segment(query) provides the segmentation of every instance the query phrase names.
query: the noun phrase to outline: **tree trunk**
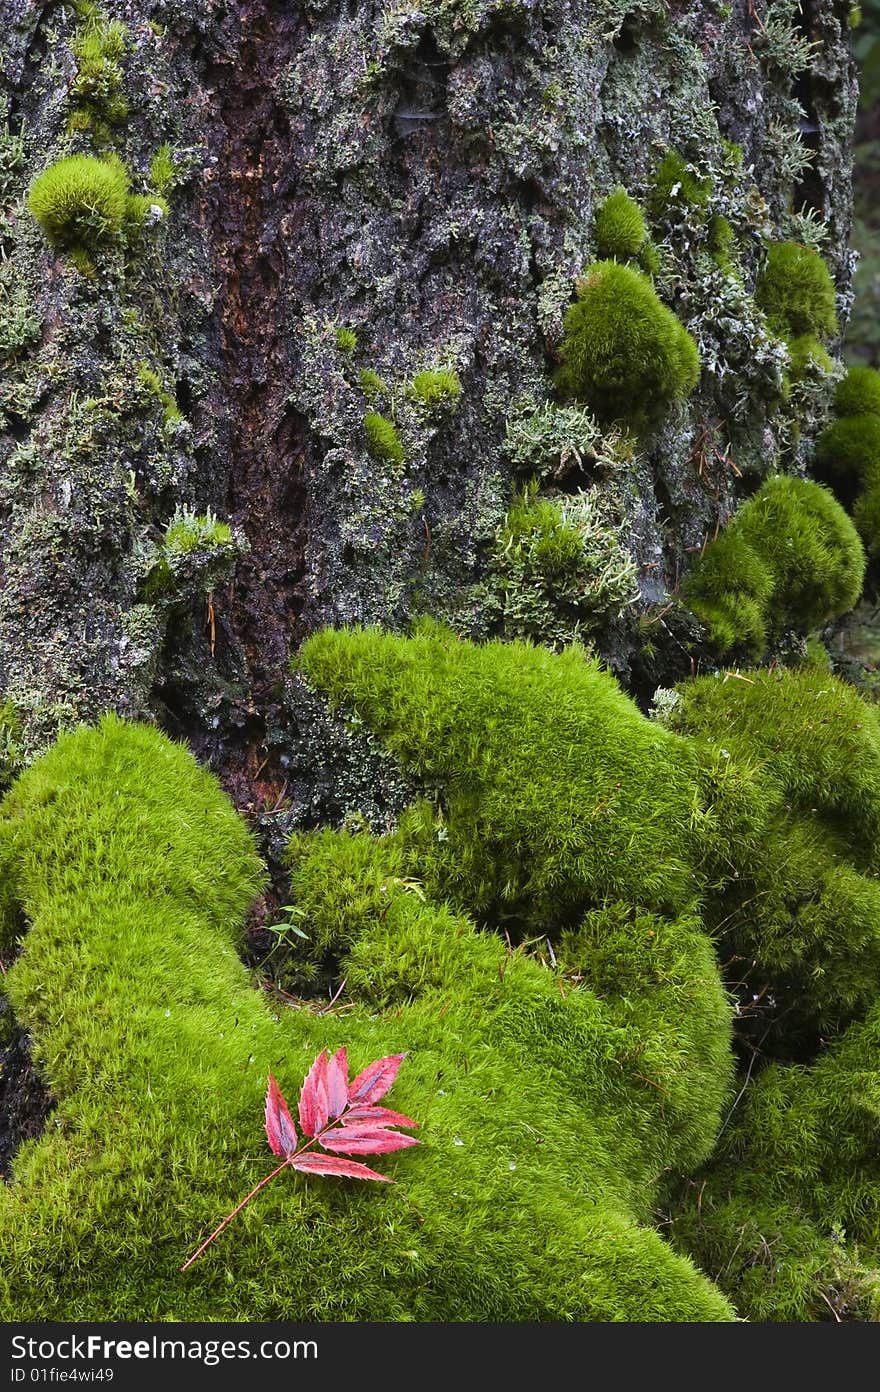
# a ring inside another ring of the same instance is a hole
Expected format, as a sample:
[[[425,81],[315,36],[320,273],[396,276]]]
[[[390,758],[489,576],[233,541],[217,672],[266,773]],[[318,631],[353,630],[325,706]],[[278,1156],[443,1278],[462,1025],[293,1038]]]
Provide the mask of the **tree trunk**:
[[[3,0],[5,96],[3,253],[7,355],[3,383],[0,683],[20,716],[26,758],[63,726],[108,709],[157,719],[213,765],[241,808],[291,807],[299,817],[325,815],[334,798],[306,753],[311,714],[286,676],[291,653],[317,625],[365,622],[400,628],[426,610],[477,638],[498,627],[480,589],[515,483],[540,474],[558,495],[604,490],[638,572],[641,599],[627,617],[661,615],[648,656],[638,623],[616,621],[591,635],[617,675],[642,699],[690,667],[662,614],[694,554],[769,466],[799,470],[828,406],[828,385],[779,403],[780,350],[751,299],[764,236],[804,238],[818,219],[845,316],[850,276],[850,139],[856,95],[843,4],[690,3],[450,5],[427,11],[348,5],[169,0],[106,4],[98,14],[125,24],[120,83],[129,112],[109,127],[70,131],[71,113],[83,110],[75,46],[90,7]],[[625,464],[605,470],[602,441],[528,443],[528,425],[554,396],[552,371],[576,277],[594,255],[593,217],[604,195],[620,184],[644,202],[663,154],[672,147],[712,183],[712,206],[733,222],[743,292],[725,304],[706,246],[705,213],[659,210],[652,230],[663,251],[662,292],[701,344],[702,386],[641,439]],[[34,177],[61,154],[119,151],[137,192],[150,194],[150,158],[166,142],[174,164],[167,217],[100,255],[90,277],[49,248],[21,200]],[[233,544],[194,546],[155,581],[165,528],[180,511],[206,515],[233,524]],[[425,407],[407,388],[418,371],[454,368],[464,388],[455,406]],[[393,418],[406,455],[399,469],[371,456],[362,421],[371,407]],[[356,347],[338,346],[337,329],[353,329]]]

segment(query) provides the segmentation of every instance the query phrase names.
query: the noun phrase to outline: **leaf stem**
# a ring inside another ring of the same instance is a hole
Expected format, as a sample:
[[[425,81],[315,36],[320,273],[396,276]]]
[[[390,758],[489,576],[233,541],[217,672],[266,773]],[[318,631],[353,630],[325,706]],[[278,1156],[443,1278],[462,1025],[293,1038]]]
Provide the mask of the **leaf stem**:
[[[179,1271],[185,1272],[255,1195],[295,1160],[317,1142],[328,1130],[341,1121],[345,1111],[349,1109],[350,1103],[347,1103],[339,1117],[330,1120],[320,1131],[310,1138],[293,1153],[287,1156],[278,1167],[262,1179],[232,1211],[228,1214],[211,1234],[182,1266]]]
[[[180,1269],[183,1273],[196,1260],[252,1198],[267,1184],[289,1165],[294,1157],[290,1155],[278,1167],[260,1181],[235,1208],[222,1221],[219,1225],[184,1264]]]

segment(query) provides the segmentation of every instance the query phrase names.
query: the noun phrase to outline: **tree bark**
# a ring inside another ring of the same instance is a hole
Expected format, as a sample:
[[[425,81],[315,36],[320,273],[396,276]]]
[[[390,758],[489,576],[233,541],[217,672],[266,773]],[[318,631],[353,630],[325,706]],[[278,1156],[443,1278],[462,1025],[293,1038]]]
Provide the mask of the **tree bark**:
[[[89,279],[47,247],[23,200],[34,176],[71,150],[105,154],[90,131],[69,132],[79,18],[71,5],[1,0],[5,122],[2,314],[31,316],[4,364],[0,453],[0,685],[19,713],[28,758],[64,726],[109,709],[157,720],[212,764],[244,811],[285,810],[287,824],[345,810],[333,744],[340,741],[287,670],[299,642],[319,625],[365,622],[401,628],[428,611],[478,639],[493,630],[479,587],[516,481],[543,471],[560,495],[593,488],[609,495],[640,578],[639,605],[594,637],[611,668],[641,700],[691,668],[665,610],[694,554],[769,467],[801,471],[826,413],[831,384],[779,404],[780,354],[752,299],[764,238],[805,236],[804,210],[821,224],[844,320],[849,302],[850,144],[856,93],[847,35],[848,3],[676,0],[439,3],[429,8],[272,0],[106,0],[99,13],[125,23],[123,85],[129,113],[108,141],[130,167],[134,190],[148,193],[150,158],[167,141],[176,167],[168,216],[126,248],[106,251]],[[722,304],[696,221],[661,219],[653,234],[666,247],[661,293],[701,342],[702,385],[610,474],[589,453],[523,461],[509,434],[554,397],[552,370],[575,280],[595,252],[591,233],[597,204],[618,184],[644,202],[663,152],[672,147],[705,172],[736,233],[743,288],[739,303]],[[175,566],[172,591],[151,596],[148,581],[167,524],[184,509],[232,523],[236,547],[195,552]],[[364,368],[383,379],[376,407],[394,415],[406,455],[398,472],[370,456],[364,431]],[[426,411],[406,389],[416,372],[441,366],[457,370],[464,390],[455,410]],[[145,366],[158,375],[183,419],[165,424],[162,402],[138,374]],[[353,352],[337,346],[338,327],[358,335]],[[649,646],[637,621],[659,617]]]

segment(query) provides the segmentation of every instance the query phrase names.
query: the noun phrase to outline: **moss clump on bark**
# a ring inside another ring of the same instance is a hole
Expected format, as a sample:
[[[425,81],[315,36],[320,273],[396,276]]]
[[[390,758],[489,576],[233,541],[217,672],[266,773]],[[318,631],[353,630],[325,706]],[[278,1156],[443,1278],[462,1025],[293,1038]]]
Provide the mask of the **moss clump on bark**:
[[[647,238],[647,229],[644,216],[638,204],[623,188],[614,191],[602,203],[596,213],[594,228],[594,233],[598,254],[601,259],[624,261],[637,257]]]
[[[32,183],[28,197],[28,207],[42,229],[51,248],[87,256],[121,236],[124,227],[129,189],[129,176],[122,162],[114,158],[100,159],[84,155],[72,155],[59,160],[43,171]]]
[[[604,420],[621,420],[638,426],[655,417],[676,399],[687,395],[695,387],[699,374],[699,358],[695,342],[676,316],[661,302],[648,278],[639,271],[613,261],[600,261],[589,266],[577,286],[577,299],[565,315],[564,336],[559,352],[561,363],[555,378],[561,394],[584,401]]]
[[[791,241],[771,243],[767,250],[766,260],[757,282],[756,297],[772,328],[786,339],[808,334],[823,338],[833,337],[837,330],[835,288],[826,264],[816,249]]]
[[[861,592],[866,562],[858,532],[830,491],[811,481],[779,476],[768,480],[755,495],[736,512],[722,536],[709,544],[694,566],[684,586],[684,597],[691,608],[706,624],[716,647],[723,653],[739,646],[760,657],[771,638],[787,629],[808,630],[853,608]]]

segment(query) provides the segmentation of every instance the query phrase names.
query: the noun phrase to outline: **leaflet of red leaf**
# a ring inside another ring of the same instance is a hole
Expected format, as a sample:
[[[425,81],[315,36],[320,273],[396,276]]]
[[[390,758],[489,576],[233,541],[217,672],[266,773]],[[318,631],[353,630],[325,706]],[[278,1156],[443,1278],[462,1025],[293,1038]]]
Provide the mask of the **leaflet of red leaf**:
[[[348,1068],[347,1051],[344,1046],[328,1059],[326,1077],[329,1115],[330,1119],[337,1119],[345,1109],[348,1101]]]
[[[270,1071],[265,1110],[265,1124],[268,1141],[271,1149],[275,1155],[291,1155],[296,1151],[298,1144],[297,1133],[284,1098],[274,1077]]]
[[[302,1128],[306,1136],[312,1137],[325,1127],[329,1118],[329,1109],[327,1089],[327,1050],[322,1050],[313,1063],[305,1079],[301,1092],[299,1104],[299,1117]]]
[[[394,1182],[390,1176],[381,1174],[359,1163],[338,1157],[313,1153],[306,1153],[291,1162],[291,1167],[304,1172],[389,1182]]]
[[[350,1085],[348,1091],[348,1102],[353,1105],[370,1105],[376,1102],[387,1093],[393,1084],[406,1053],[402,1053],[380,1059],[371,1064],[359,1074]]]
[[[420,1144],[419,1139],[396,1132],[379,1130],[370,1127],[363,1130],[359,1128],[332,1130],[320,1138],[320,1144],[326,1149],[347,1154],[381,1154]]]
[[[379,1126],[398,1126],[412,1128],[418,1128],[420,1124],[403,1114],[379,1106],[357,1106],[352,1108],[346,1113],[345,1120],[346,1126],[374,1123]]]

